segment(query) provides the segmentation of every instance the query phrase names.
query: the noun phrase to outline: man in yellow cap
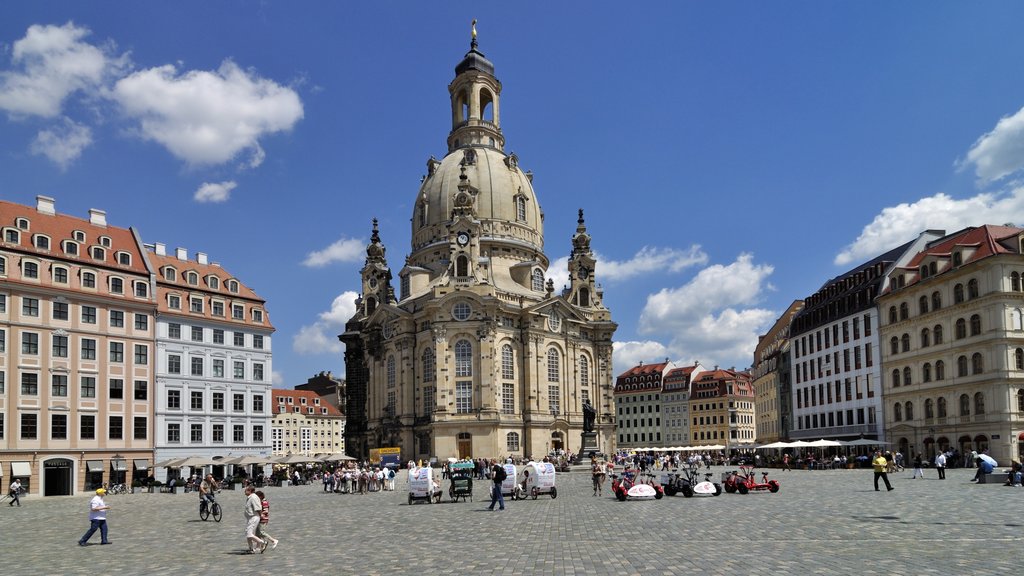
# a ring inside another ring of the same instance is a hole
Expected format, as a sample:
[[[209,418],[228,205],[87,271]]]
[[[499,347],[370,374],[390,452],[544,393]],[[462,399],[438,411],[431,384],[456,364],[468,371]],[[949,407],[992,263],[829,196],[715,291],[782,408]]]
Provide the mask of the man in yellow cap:
[[[106,545],[110,544],[106,519],[106,514],[110,507],[104,503],[103,496],[107,493],[103,487],[96,490],[96,495],[91,499],[89,517],[91,524],[89,529],[77,543],[81,546],[86,546],[89,540],[98,528],[101,534],[101,544]]]

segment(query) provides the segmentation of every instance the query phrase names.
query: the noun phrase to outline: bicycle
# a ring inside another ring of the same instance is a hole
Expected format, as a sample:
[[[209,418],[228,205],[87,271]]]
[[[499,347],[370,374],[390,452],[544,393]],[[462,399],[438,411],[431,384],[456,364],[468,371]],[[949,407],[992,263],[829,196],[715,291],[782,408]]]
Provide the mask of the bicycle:
[[[216,522],[220,522],[222,517],[222,509],[218,502],[215,500],[211,503],[204,499],[200,502],[200,509],[199,513],[200,517],[203,521],[207,521],[211,514]]]
[[[123,483],[119,483],[113,485],[107,489],[107,494],[114,495],[127,494],[128,490],[127,486]]]

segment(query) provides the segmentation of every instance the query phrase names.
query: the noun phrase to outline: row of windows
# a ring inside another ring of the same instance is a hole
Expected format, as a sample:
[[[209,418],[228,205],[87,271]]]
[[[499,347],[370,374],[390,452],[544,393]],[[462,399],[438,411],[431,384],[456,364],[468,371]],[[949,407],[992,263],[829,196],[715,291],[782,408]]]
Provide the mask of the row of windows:
[[[71,316],[71,304],[61,301],[50,301],[51,318],[56,321],[69,321]],[[22,306],[21,311],[23,317],[40,317],[41,303],[39,299],[31,297],[21,297]],[[80,321],[84,324],[97,324],[97,306],[79,305]],[[110,328],[123,328],[125,324],[126,312],[118,310],[108,310],[108,320]],[[149,331],[149,315],[140,313],[133,313],[133,327],[139,331]],[[0,301],[0,313],[6,313],[6,295]]]
[[[970,375],[978,375],[984,373],[983,358],[982,353],[973,353],[969,361],[966,355],[962,355],[957,358],[957,377],[963,377]],[[926,383],[933,380],[938,381],[945,380],[945,368],[943,360],[937,360],[934,365],[934,372],[932,364],[927,362],[922,365],[922,381]],[[892,387],[907,386],[913,383],[912,369],[906,366],[902,371],[895,369],[890,373]],[[1019,369],[1024,369],[1024,350],[1018,348],[1014,358]]]
[[[202,411],[207,398],[207,391],[189,391],[190,409],[196,411]],[[170,410],[180,410],[182,406],[182,390],[167,390],[166,407]],[[211,392],[209,398],[209,406],[212,411],[225,411],[225,404],[226,394],[222,392]],[[235,392],[232,396],[232,412],[245,412],[245,394]],[[264,410],[264,395],[259,394],[252,396],[252,412],[261,414]]]
[[[979,282],[975,279],[970,279],[966,286],[966,299],[964,284],[958,283],[953,288],[954,304],[958,304],[979,297]],[[942,309],[942,301],[941,294],[937,291],[933,291],[930,297],[923,294],[918,300],[919,316],[928,313],[930,305],[931,312]],[[894,305],[888,309],[888,319],[890,324],[909,319],[909,306],[907,302],[902,302],[898,306]],[[1016,291],[1020,291],[1020,276],[1014,272],[1011,276],[1011,285],[1013,281],[1013,277],[1016,276]]]
[[[169,282],[177,282],[178,273],[177,269],[172,266],[166,266],[161,269],[162,276]],[[210,274],[203,278],[208,288],[214,290],[219,290],[221,286],[221,279],[215,275]],[[199,282],[199,275],[194,271],[188,270],[181,275],[184,281],[190,285],[198,286]],[[240,285],[238,281],[233,279],[229,279],[223,283],[230,293],[238,293]]]
[[[199,377],[206,376],[205,358],[201,356],[189,356],[189,375]],[[167,354],[167,374],[178,375],[182,374],[182,356],[178,354]],[[212,369],[210,376],[214,378],[225,378],[225,359],[212,359],[211,365]],[[252,381],[263,381],[265,377],[264,366],[263,362],[251,362]],[[245,379],[245,361],[232,361],[232,379]]]
[[[861,425],[865,424],[865,408],[859,408],[855,410],[851,409],[844,411],[840,410],[833,412],[818,414],[810,414],[794,418],[797,424],[798,430],[807,430],[819,428]],[[867,407],[867,424],[872,425],[876,424],[876,413],[874,407]],[[856,413],[856,420],[853,418]],[[845,425],[844,422],[844,413],[845,415]]]
[[[189,441],[193,444],[203,444],[205,440],[205,424],[189,424]],[[167,423],[167,442],[171,444],[182,443],[182,423]],[[225,424],[211,424],[210,437],[212,443],[225,443]],[[232,428],[232,443],[237,444],[247,443],[245,432],[245,425],[235,424]],[[264,425],[252,425],[251,443],[260,443],[264,441]]]
[[[225,331],[221,329],[208,329],[198,326],[191,326],[189,332],[191,342],[205,342],[209,330],[212,339],[212,343],[223,345],[225,342]],[[167,334],[169,339],[182,339],[182,325],[179,323],[168,323],[168,330]],[[241,348],[246,346],[246,335],[242,332],[233,332],[233,346]],[[264,335],[254,334],[251,337],[252,348],[257,349],[264,349],[265,345]]]
[[[954,326],[954,339],[962,339],[971,336],[981,335],[982,327],[980,315],[975,314],[970,317],[969,322],[963,318],[956,319]],[[924,327],[920,333],[920,347],[924,348],[934,345],[943,344],[943,325],[936,324],[933,328]],[[890,354],[895,355],[901,352],[909,352],[911,348],[911,339],[909,334],[905,333],[900,337],[893,336],[890,340]]]
[[[199,296],[188,296],[188,311],[192,313],[201,314],[205,313],[206,305],[206,298]],[[226,305],[224,301],[210,298],[209,305],[211,316],[226,318]],[[245,306],[241,304],[230,304],[231,320],[245,321]],[[176,310],[182,310],[182,295],[171,293],[166,296],[168,309]],[[264,317],[262,309],[253,307],[250,311],[252,323],[263,323]]]
[[[84,232],[76,231],[74,240],[67,239],[60,242],[62,252],[67,255],[78,256],[82,251],[82,245],[86,242]],[[101,236],[98,245],[89,246],[84,253],[89,255],[94,260],[104,262],[112,243],[109,237]],[[39,250],[50,251],[53,242],[50,236],[43,234],[33,234],[31,238],[31,245]],[[13,228],[5,228],[3,235],[4,241],[11,244],[21,244],[21,232]],[[125,251],[115,251],[113,257],[115,263],[124,266],[132,266],[132,253]]]
[[[863,346],[863,355],[861,346],[852,348],[853,354],[851,363],[851,349],[843,349],[841,358],[839,351],[824,356],[803,361],[795,365],[794,375],[796,383],[806,382],[814,379],[855,370],[859,370],[863,367],[873,367],[873,359],[872,347],[870,343]]]
[[[864,314],[862,318],[856,317],[851,320],[845,320],[832,326],[831,330],[827,327],[812,334],[802,336],[794,341],[793,352],[795,359],[815,352],[819,352],[840,345],[840,336],[843,343],[849,343],[851,339],[851,326],[852,328],[852,339],[857,340],[861,338],[861,320],[863,319],[864,337],[871,337],[871,318],[870,314]]]
[[[39,280],[41,272],[40,262],[23,258],[19,263],[21,270],[22,279]],[[70,284],[70,279],[69,269],[64,266],[54,264],[50,266],[51,281],[56,284]],[[126,280],[118,276],[107,276],[106,283],[108,292],[112,294],[124,294]],[[97,272],[82,270],[80,274],[80,288],[91,289],[96,289],[97,283]],[[137,298],[149,298],[149,282],[142,280],[131,280],[132,292]],[[0,255],[0,276],[7,275],[7,258]]]
[[[636,433],[618,434],[618,441],[620,444],[627,443],[646,442],[650,441],[657,442],[661,442],[661,432],[656,432],[650,433],[650,437],[648,440],[648,433],[644,432]]]
[[[855,399],[873,398],[875,393],[871,383],[871,374],[862,377],[846,378],[842,381],[828,382],[796,389],[797,409],[843,402],[849,402]]]
[[[34,372],[22,372],[20,376],[20,396],[40,396],[41,375]],[[69,397],[73,389],[68,385],[72,380],[67,374],[50,374],[50,397]],[[83,375],[78,378],[78,398],[97,398],[97,377]],[[107,388],[107,400],[124,399],[124,380],[119,378],[109,378]],[[148,390],[149,386],[147,380],[134,380],[133,385],[132,397],[136,400],[144,401],[148,399]],[[0,394],[5,394],[6,373],[0,371]]]
[[[38,356],[40,352],[40,333],[26,331],[21,333],[21,340],[20,344],[21,354],[27,356]],[[51,334],[51,358],[68,358],[70,353],[70,336]],[[79,356],[81,360],[97,360],[97,339],[78,337]],[[108,344],[108,356],[110,363],[125,363],[125,342],[111,341]],[[132,349],[134,365],[143,366],[148,364],[149,346],[144,344],[134,344]],[[0,330],[0,352],[6,352],[6,330]]]
[[[947,417],[947,400],[943,396],[936,399],[927,398],[924,402],[924,419],[943,418]],[[909,421],[914,420],[914,403],[910,401],[893,403],[893,421]],[[971,397],[967,394],[961,394],[958,399],[959,409],[959,416],[971,416]],[[983,392],[976,392],[973,397],[973,407],[975,416],[985,414],[985,398]],[[1024,411],[1024,389],[1018,392],[1018,411]]]
[[[644,405],[640,405],[638,410],[638,406],[632,406],[632,412],[630,412],[630,407],[626,406],[618,405],[618,415],[621,416],[625,414],[637,414],[637,413],[641,414],[645,413],[645,408],[651,408],[650,411],[652,413],[660,413],[660,404],[657,404],[652,407]]]
[[[77,430],[71,429],[72,422],[68,414],[50,414],[50,431],[49,440],[64,440],[74,436],[81,440],[95,440],[97,436],[97,420],[95,415],[80,415]],[[39,414],[22,412],[20,416],[20,440],[35,440],[40,438],[40,421]],[[119,440],[124,439],[124,416],[109,416],[107,422],[107,438],[111,440]],[[133,426],[132,438],[136,440],[146,440],[148,436],[148,417],[134,417],[131,422]],[[0,414],[0,439],[3,439],[3,414]]]

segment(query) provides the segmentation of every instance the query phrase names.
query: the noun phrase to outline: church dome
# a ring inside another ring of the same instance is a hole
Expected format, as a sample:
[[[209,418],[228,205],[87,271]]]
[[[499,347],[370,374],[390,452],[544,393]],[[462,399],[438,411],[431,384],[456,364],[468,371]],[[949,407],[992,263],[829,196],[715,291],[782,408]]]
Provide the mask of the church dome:
[[[440,161],[432,159],[428,165],[428,174],[419,191],[412,220],[412,247],[414,252],[438,242],[446,242],[449,234],[447,227],[452,218],[453,210],[468,204],[474,219],[480,222],[481,243],[508,242],[539,252],[543,252],[543,216],[532,187],[531,178],[520,169],[517,157],[489,147],[468,147],[453,151]]]

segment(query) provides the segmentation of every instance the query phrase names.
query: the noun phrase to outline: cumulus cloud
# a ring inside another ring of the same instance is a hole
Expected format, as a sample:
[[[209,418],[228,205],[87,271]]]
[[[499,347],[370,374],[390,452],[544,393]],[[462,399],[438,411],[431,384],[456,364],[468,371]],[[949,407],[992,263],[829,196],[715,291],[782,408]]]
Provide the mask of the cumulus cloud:
[[[77,123],[65,117],[62,123],[50,129],[41,130],[31,144],[30,149],[33,154],[45,156],[64,170],[81,155],[83,150],[92,143],[92,133],[89,127]]]
[[[334,262],[358,262],[365,254],[365,243],[358,239],[343,237],[324,249],[310,252],[302,263],[304,266],[316,268],[326,266]]]
[[[1024,222],[1024,186],[1002,192],[987,192],[965,199],[955,199],[943,193],[924,198],[912,203],[904,203],[883,209],[862,231],[856,240],[841,251],[834,259],[834,264],[842,266],[872,258],[914,238],[924,229],[941,229],[951,232],[973,225],[1015,223]]]
[[[624,342],[613,342],[613,360],[612,373],[615,377],[641,362],[648,364],[662,361],[666,358],[671,358],[673,354],[666,346],[659,342],[653,341],[628,341]]]
[[[297,334],[293,336],[292,347],[297,354],[304,355],[331,354],[342,354],[345,346],[338,340],[337,335],[343,331],[345,323],[355,314],[355,302],[358,297],[357,293],[353,291],[346,291],[334,299],[329,310],[319,314],[317,321],[310,325],[302,326]]]
[[[602,279],[606,279],[610,281],[625,280],[654,272],[679,272],[692,266],[706,264],[708,260],[707,254],[702,251],[700,245],[694,245],[685,251],[672,248],[643,247],[631,258],[625,261],[605,260],[598,257],[598,273]]]
[[[976,175],[983,184],[1002,179],[1024,168],[1024,107],[1012,115],[1001,118],[993,130],[979,138],[967,153],[966,158],[958,162],[958,168],[963,169],[973,166]]]
[[[563,287],[569,286],[568,261],[568,257],[561,257],[551,262],[546,273],[545,286],[548,279],[552,281],[557,294]]]
[[[247,150],[250,154],[249,166],[260,165],[265,155],[258,141],[263,136],[291,129],[304,115],[302,102],[294,90],[258,76],[254,71],[244,70],[230,60],[225,60],[217,71],[189,71],[180,74],[175,66],[170,64],[138,71],[118,81],[113,88],[112,96],[128,116],[138,120],[138,131],[143,138],[158,142],[175,156],[193,165],[215,165],[230,161]]]
[[[775,319],[777,313],[756,306],[765,291],[772,289],[768,281],[775,268],[766,264],[755,264],[751,254],[742,254],[730,265],[712,265],[701,270],[691,281],[677,288],[667,288],[649,296],[640,316],[638,330],[642,335],[663,336],[670,341],[663,356],[698,359],[705,365],[718,364],[745,368],[751,364],[753,351],[758,337]]]
[[[14,42],[12,57],[15,70],[0,72],[0,108],[15,116],[38,116],[52,118],[60,115],[65,98],[77,91],[98,92],[106,81],[129,67],[128,55],[115,55],[113,44],[97,47],[82,40],[91,32],[86,28],[76,26],[72,21],[62,26],[34,25],[29,27],[24,38]]]
[[[226,181],[217,183],[203,183],[197,190],[194,195],[194,201],[201,203],[222,203],[227,201],[230,197],[231,192],[237,187],[236,181]]]
[[[285,381],[283,373],[276,371],[272,371],[271,376],[272,380],[272,385],[277,388],[282,387],[285,383]]]

